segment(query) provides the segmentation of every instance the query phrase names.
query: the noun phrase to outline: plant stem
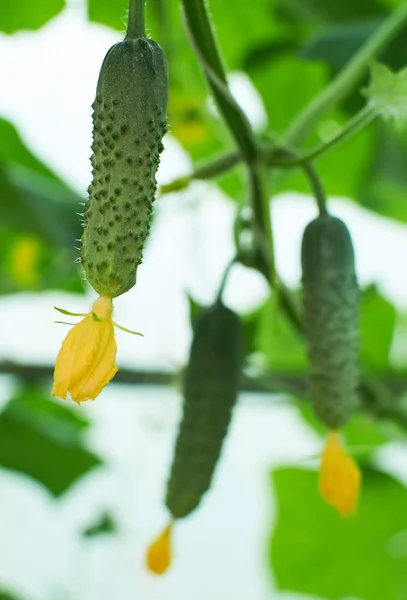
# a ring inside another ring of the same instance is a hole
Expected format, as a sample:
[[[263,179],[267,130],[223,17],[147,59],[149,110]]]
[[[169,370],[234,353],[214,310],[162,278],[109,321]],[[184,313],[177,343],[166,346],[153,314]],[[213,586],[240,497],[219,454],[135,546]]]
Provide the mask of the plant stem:
[[[258,240],[260,254],[263,256],[268,267],[267,279],[269,280],[271,287],[277,291],[277,281],[274,257],[274,245],[270,211],[270,201],[268,191],[268,187],[266,167],[262,161],[258,160],[249,170],[250,183],[251,203],[254,219],[256,240]]]
[[[320,180],[315,170],[310,162],[304,162],[301,166],[307,176],[319,209],[320,216],[324,216],[328,214],[326,206],[326,196],[324,191]]]
[[[330,150],[333,147],[341,143],[368,125],[377,117],[377,113],[370,107],[364,107],[349,120],[339,131],[339,132],[326,141],[319,144],[299,156],[298,163],[307,162],[314,159]]]
[[[218,292],[216,300],[216,303],[222,303],[222,298],[231,269],[236,262],[236,257],[234,257],[228,264],[224,272]]]
[[[145,38],[145,0],[130,0],[127,28],[125,37],[125,41],[126,40],[141,38]]]
[[[391,40],[407,22],[407,2],[403,2],[398,9],[393,12],[353,57],[330,84],[296,117],[289,127],[284,137],[284,143],[290,146],[299,147],[313,130],[320,119],[330,110],[339,104],[358,83],[366,68],[367,62],[388,44]]]
[[[281,148],[260,147],[259,152],[267,166],[275,167],[285,169],[295,168],[324,154],[337,145],[343,142],[369,124],[377,117],[377,113],[371,107],[365,107],[357,113],[330,139],[315,146],[299,155]],[[192,180],[203,180],[218,176],[232,168],[242,161],[242,156],[240,152],[233,152],[219,157],[212,161],[196,168],[192,174],[187,176],[178,178],[168,184],[161,186],[160,190],[161,194],[169,193],[181,190],[187,188]]]
[[[206,4],[204,0],[181,0],[185,17],[186,24],[193,48],[201,64],[218,106],[219,110],[247,163],[255,159],[257,150],[257,145],[249,122],[245,114],[231,94],[227,82],[226,74],[208,13]]]
[[[194,172],[190,175],[178,178],[168,184],[160,186],[160,193],[163,194],[169,193],[187,188],[192,180],[203,180],[215,177],[234,167],[237,163],[241,161],[241,154],[238,152],[234,152],[219,157],[211,162],[196,168]]]

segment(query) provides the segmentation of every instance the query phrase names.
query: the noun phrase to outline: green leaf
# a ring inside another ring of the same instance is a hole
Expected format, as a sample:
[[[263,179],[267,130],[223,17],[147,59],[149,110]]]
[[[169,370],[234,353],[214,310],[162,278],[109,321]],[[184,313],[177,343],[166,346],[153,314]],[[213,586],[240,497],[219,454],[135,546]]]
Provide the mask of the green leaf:
[[[369,459],[378,446],[388,443],[389,441],[402,440],[404,437],[404,432],[393,423],[382,419],[377,419],[366,413],[356,413],[340,431],[343,436],[346,444],[352,454],[355,450],[358,460]],[[308,403],[302,401],[299,404],[299,412],[306,423],[317,433],[322,436],[326,436],[327,431],[326,427],[315,415],[310,402]]]
[[[98,518],[98,519],[85,529],[82,534],[83,536],[88,538],[97,536],[102,534],[111,533],[116,533],[117,529],[115,521],[111,514],[107,512],[103,512]]]
[[[35,30],[40,28],[44,25],[51,19],[61,12],[65,5],[65,0],[35,0],[35,4],[32,0],[19,0],[18,2],[10,1],[6,2],[2,2],[0,14],[0,30],[10,34],[23,29]]]
[[[313,595],[329,600],[339,600],[345,597],[359,598],[363,600],[401,600],[407,594],[407,538],[406,534],[407,522],[407,491],[405,487],[389,476],[371,469],[365,469],[363,476],[363,487],[357,516],[346,519],[339,517],[334,510],[324,503],[318,492],[317,477],[315,472],[292,468],[275,470],[273,479],[277,501],[277,521],[270,544],[270,556],[276,582],[279,589]]]
[[[385,14],[385,9],[379,1],[375,0],[342,0],[339,2],[336,0],[278,0],[276,8],[279,14],[290,16],[292,20],[299,22],[312,23],[318,22],[323,24],[361,20],[375,16]]]
[[[12,470],[20,472],[36,480],[48,489],[53,495],[58,496],[64,492],[83,475],[101,463],[98,457],[85,448],[82,439],[83,431],[90,425],[84,417],[59,403],[52,401],[41,391],[33,389],[27,389],[22,391],[9,402],[0,416],[0,466]]]
[[[370,68],[370,79],[369,86],[363,90],[363,94],[368,98],[368,105],[386,120],[394,120],[396,125],[400,126],[407,118],[407,67],[402,69],[397,73],[392,72],[388,67],[375,61],[371,61]]]
[[[0,600],[22,600],[21,597],[18,597],[10,593],[3,590],[0,590]]]
[[[112,28],[124,32],[127,21],[128,1],[126,0],[88,0],[88,16],[91,21],[106,25]]]
[[[305,344],[288,321],[285,315],[278,304],[278,299],[273,294],[267,302],[262,307],[257,323],[256,347],[258,351],[265,355],[270,369],[274,371],[289,371],[293,370],[303,372],[307,370],[307,362]]]
[[[360,323],[361,341],[361,355],[362,365],[375,371],[386,370],[389,366],[389,356],[393,338],[397,315],[395,307],[380,294],[376,286],[372,285],[363,290],[361,295],[360,308],[361,319]]]

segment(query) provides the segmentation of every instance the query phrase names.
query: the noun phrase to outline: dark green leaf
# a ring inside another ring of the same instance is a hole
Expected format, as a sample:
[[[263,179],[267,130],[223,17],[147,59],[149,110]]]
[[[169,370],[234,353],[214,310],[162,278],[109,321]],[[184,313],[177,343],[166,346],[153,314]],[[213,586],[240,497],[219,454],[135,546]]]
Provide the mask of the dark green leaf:
[[[55,496],[61,495],[83,475],[101,463],[100,459],[84,447],[82,439],[82,432],[89,424],[82,416],[59,403],[51,400],[43,393],[37,390],[28,389],[22,391],[8,403],[5,409],[0,415],[0,466],[20,472],[36,480],[43,485]]]
[[[332,23],[352,21],[356,20],[361,21],[376,16],[382,16],[386,14],[386,10],[380,2],[376,0],[342,0],[339,2],[335,0],[277,0],[276,9],[279,15],[285,15],[290,17],[291,21],[318,23]]]
[[[0,590],[0,600],[21,600],[23,599],[19,596],[13,595],[10,593],[3,590]]]
[[[407,526],[407,489],[389,476],[370,469],[364,471],[362,495],[357,515],[347,519],[340,518],[334,510],[325,504],[319,494],[316,472],[291,468],[274,471],[273,478],[277,500],[278,518],[271,541],[271,561],[277,586],[281,589],[317,596],[329,600],[339,600],[345,597],[359,598],[365,600],[400,600],[407,595],[407,537],[405,533]]]
[[[35,30],[40,28],[51,19],[61,12],[65,5],[65,0],[35,0],[34,4],[32,0],[19,0],[19,2],[9,1],[1,3],[0,20],[0,30],[10,34],[23,29]]]
[[[105,512],[100,515],[98,519],[83,531],[82,535],[88,538],[97,536],[102,534],[111,533],[116,533],[117,529],[115,521],[111,514],[107,512]]]

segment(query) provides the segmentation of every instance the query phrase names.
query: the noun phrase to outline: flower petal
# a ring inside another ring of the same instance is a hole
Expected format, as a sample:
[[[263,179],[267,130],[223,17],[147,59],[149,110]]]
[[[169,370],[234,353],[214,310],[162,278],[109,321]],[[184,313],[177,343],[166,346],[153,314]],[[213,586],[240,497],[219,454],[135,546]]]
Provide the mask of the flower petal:
[[[346,454],[341,444],[339,436],[336,432],[331,432],[328,437],[326,447],[323,453],[319,479],[320,491],[326,502],[336,509],[343,516],[348,516],[355,512],[359,494],[361,475],[359,468],[353,459]]]
[[[100,341],[100,330],[94,327],[94,322],[91,315],[88,315],[70,330],[62,344],[61,348],[56,360],[56,364],[54,374],[54,386],[52,392],[52,396],[58,396],[65,399],[68,391],[74,381],[82,378],[90,368],[97,352]]]
[[[159,575],[163,574],[167,570],[171,563],[172,556],[171,539],[171,533],[172,527],[170,523],[150,546],[147,551],[146,558],[146,567],[153,573]]]
[[[107,385],[117,372],[118,368],[115,363],[117,347],[114,335],[113,323],[109,320],[101,322],[93,321],[93,329],[98,331],[99,341],[97,351],[92,359],[92,363],[86,371],[71,384],[69,390],[74,401],[79,402],[91,399],[95,399],[100,393],[105,385]]]

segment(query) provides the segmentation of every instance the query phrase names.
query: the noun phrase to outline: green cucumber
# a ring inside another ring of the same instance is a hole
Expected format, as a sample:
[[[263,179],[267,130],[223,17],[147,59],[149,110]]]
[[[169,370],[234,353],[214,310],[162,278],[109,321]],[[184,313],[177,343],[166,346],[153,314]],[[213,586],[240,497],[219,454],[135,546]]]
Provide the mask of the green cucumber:
[[[84,217],[84,230],[82,238],[81,259],[88,281],[99,294],[114,298],[129,290],[136,282],[137,267],[142,263],[144,243],[149,233],[156,188],[156,173],[162,148],[162,139],[166,131],[166,113],[168,94],[168,78],[165,56],[159,45],[153,40],[144,38],[126,39],[110,48],[101,67],[93,109],[92,182],[88,189],[89,196]]]
[[[227,433],[234,406],[238,396],[243,358],[243,339],[240,321],[237,315],[222,304],[218,303],[201,312],[196,322],[189,360],[184,379],[184,409],[175,448],[171,472],[167,487],[166,505],[174,518],[182,518],[192,512],[199,504],[204,494],[210,486],[213,474],[221,452],[223,441]]]
[[[330,429],[337,429],[346,422],[357,404],[359,340],[359,313],[358,309],[359,293],[355,270],[354,252],[350,235],[346,226],[340,219],[327,215],[323,215],[309,223],[305,230],[302,242],[303,308],[305,332],[308,348],[311,393],[316,414]]]

